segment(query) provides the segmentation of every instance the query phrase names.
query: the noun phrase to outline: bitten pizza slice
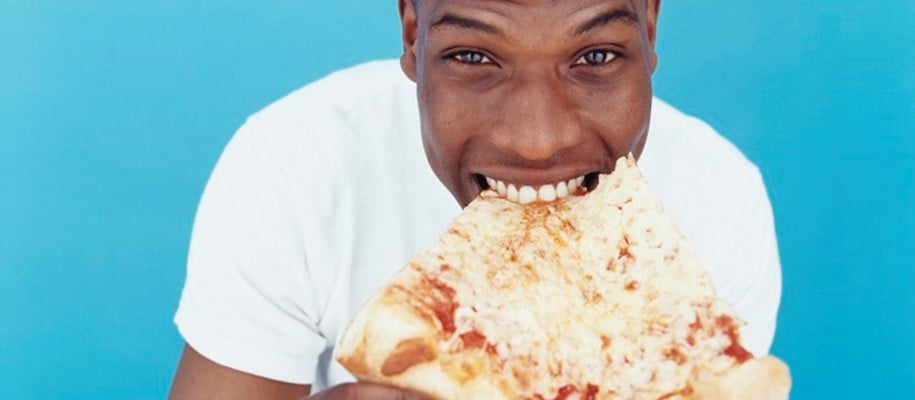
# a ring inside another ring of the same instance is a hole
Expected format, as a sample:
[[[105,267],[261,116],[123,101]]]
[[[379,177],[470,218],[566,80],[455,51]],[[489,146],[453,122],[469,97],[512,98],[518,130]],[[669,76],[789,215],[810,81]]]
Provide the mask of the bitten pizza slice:
[[[791,381],[786,365],[772,357],[755,358],[740,345],[739,330],[741,323],[731,306],[718,298],[710,278],[676,225],[649,190],[632,156],[618,160],[614,173],[600,176],[599,184],[589,193],[554,202],[519,205],[486,190],[454,220],[434,246],[413,259],[356,314],[337,346],[335,358],[357,378],[411,389],[441,399],[786,399]]]

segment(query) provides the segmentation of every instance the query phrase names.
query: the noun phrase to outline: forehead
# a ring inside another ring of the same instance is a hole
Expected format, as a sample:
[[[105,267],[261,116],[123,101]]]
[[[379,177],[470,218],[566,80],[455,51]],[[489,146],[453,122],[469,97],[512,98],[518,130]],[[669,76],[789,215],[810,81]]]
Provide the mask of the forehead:
[[[575,6],[579,6],[590,2],[583,0],[478,0],[469,2],[488,3],[503,3],[514,4],[524,6],[538,6],[556,4],[567,4]],[[462,0],[413,0],[413,4],[422,3],[430,4],[443,3],[458,3]],[[625,0],[624,2],[634,5],[643,3],[646,0]],[[614,0],[599,0],[593,2],[614,3]]]
[[[637,25],[643,20],[645,0],[415,0],[420,25],[426,29],[438,27],[443,19],[451,23],[446,25],[467,25],[468,19],[460,18],[464,16],[472,17],[474,21],[482,21],[493,22],[489,26],[514,27],[524,31],[550,31],[554,34],[561,30],[572,33],[572,27],[590,19],[605,17]]]
[[[624,7],[640,14],[640,10],[645,6],[647,0],[412,0],[417,10],[426,13],[432,13],[450,8],[462,8],[508,12],[530,12],[539,10],[550,11],[562,10],[567,11],[584,10],[589,8],[613,6]]]

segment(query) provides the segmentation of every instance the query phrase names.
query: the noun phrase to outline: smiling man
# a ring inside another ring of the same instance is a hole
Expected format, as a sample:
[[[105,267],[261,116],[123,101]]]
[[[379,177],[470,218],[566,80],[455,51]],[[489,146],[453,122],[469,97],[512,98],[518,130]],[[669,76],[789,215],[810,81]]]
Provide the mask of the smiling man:
[[[530,202],[544,195],[551,199],[559,188],[550,189],[561,182],[611,171],[616,159],[631,152],[639,156],[646,141],[651,103],[651,75],[656,65],[654,43],[658,4],[636,4],[624,1],[559,1],[547,2],[467,1],[423,1],[415,14],[409,7],[403,12],[405,52],[401,63],[406,74],[417,83],[423,140],[432,169],[463,207],[488,185],[485,176],[502,182],[508,187],[500,192],[515,200]]]
[[[357,308],[414,254],[429,246],[458,211],[487,187],[516,202],[552,201],[593,187],[596,174],[611,172],[617,158],[633,152],[648,180],[710,270],[720,294],[748,322],[742,333],[746,347],[758,355],[767,353],[773,338],[780,295],[780,269],[770,206],[759,171],[742,154],[707,125],[652,97],[651,77],[657,63],[654,47],[660,0],[509,1],[505,0],[400,0],[404,52],[399,62],[376,62],[341,71],[293,93],[251,117],[227,146],[208,184],[195,220],[186,284],[175,321],[187,343],[170,396],[177,399],[294,399],[316,391],[315,398],[405,398],[405,392],[367,384],[341,384],[353,379],[330,359],[336,340]]]

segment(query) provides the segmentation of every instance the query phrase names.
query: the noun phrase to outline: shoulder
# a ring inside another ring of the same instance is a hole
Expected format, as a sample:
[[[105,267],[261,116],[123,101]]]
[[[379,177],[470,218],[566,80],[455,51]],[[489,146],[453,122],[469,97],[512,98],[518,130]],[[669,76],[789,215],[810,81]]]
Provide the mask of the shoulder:
[[[345,109],[359,104],[371,99],[372,95],[408,87],[410,83],[401,70],[397,60],[376,60],[335,71],[304,86],[295,90],[274,102],[252,116],[256,119],[273,117],[286,114],[293,110],[299,110],[304,106],[323,108],[332,108],[341,107]]]
[[[670,207],[681,207],[690,203],[690,195],[695,206],[717,202],[733,203],[765,193],[762,178],[758,167],[730,141],[703,120],[686,114],[656,97],[653,102],[651,122],[648,140],[640,164],[650,182],[661,191],[660,196],[669,198]]]
[[[730,174],[751,175],[758,175],[758,168],[731,142],[706,122],[696,117],[689,115],[660,99],[655,98],[653,102],[649,139],[651,146],[650,151],[657,153],[650,155],[660,159],[673,159],[683,162],[688,161],[688,165],[695,167],[703,164],[706,168],[716,167],[721,168],[728,167]]]
[[[244,126],[245,134],[257,137],[257,141],[270,148],[282,164],[292,164],[296,169],[323,170],[327,162],[338,164],[345,159],[353,169],[378,157],[382,149],[411,144],[414,139],[418,140],[418,113],[416,104],[415,85],[403,74],[396,60],[380,60],[366,63],[335,72],[292,92],[249,117]]]
[[[299,135],[316,132],[324,128],[334,128],[338,130],[358,132],[360,127],[377,124],[411,111],[415,103],[415,91],[413,83],[406,78],[395,60],[381,60],[366,63],[337,71],[292,92],[249,117],[247,125],[257,127],[270,128],[288,133],[293,130]]]
[[[418,117],[414,84],[406,78],[395,60],[374,61],[337,71],[292,92],[250,116],[232,140],[240,145],[244,143],[263,149],[294,186],[322,184],[331,180],[352,180],[363,171],[382,162],[386,152],[409,146],[419,139]],[[321,197],[321,203],[332,203],[331,192],[323,191],[321,195],[308,194],[317,188],[303,188],[304,195]]]

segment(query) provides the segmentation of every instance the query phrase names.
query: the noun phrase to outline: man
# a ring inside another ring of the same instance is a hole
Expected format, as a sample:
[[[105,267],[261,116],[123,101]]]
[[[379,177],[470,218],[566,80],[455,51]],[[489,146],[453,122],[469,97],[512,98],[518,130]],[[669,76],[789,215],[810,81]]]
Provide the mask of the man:
[[[295,399],[325,387],[314,398],[407,398],[407,392],[368,384],[338,384],[352,379],[331,359],[334,343],[358,306],[413,255],[428,246],[458,210],[494,181],[501,194],[517,202],[549,200],[571,179],[584,178],[586,187],[594,174],[611,172],[617,157],[635,153],[650,184],[679,223],[712,273],[720,293],[748,322],[742,333],[749,350],[765,354],[771,344],[780,293],[780,272],[769,203],[758,171],[739,152],[707,126],[652,98],[651,77],[657,63],[654,47],[660,0],[507,1],[503,0],[399,0],[404,46],[399,68],[413,83],[395,76],[391,63],[374,63],[341,72],[294,93],[249,119],[226,149],[206,189],[195,224],[186,285],[176,321],[187,343],[170,396],[176,399]]]

